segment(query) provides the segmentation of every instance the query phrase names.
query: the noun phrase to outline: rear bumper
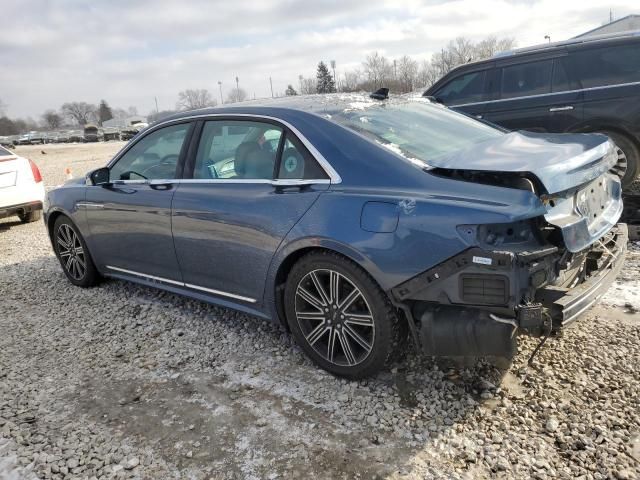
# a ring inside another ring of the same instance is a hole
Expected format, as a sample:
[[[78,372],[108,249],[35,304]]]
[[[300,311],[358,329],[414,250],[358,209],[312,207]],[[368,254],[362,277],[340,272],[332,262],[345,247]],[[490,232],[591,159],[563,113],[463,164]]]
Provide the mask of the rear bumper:
[[[628,240],[628,232],[626,224],[617,224],[610,232],[609,236],[602,243],[601,247],[603,251],[602,263],[597,272],[593,274],[582,284],[570,289],[550,286],[540,289],[536,295],[537,299],[546,308],[553,321],[554,329],[559,329],[573,322],[584,312],[598,301],[607,290],[616,278],[623,266]]]
[[[19,214],[26,214],[33,211],[42,210],[43,208],[43,203],[39,201],[34,201],[36,202],[31,202],[8,206],[0,207],[0,218],[3,218]]]

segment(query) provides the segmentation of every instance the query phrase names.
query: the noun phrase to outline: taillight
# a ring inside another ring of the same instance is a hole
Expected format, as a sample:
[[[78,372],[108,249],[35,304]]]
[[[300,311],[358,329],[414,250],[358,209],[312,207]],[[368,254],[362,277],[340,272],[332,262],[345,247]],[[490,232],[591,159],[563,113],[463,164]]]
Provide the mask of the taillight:
[[[31,160],[29,159],[28,161],[30,165],[33,176],[35,183],[39,183],[42,182],[42,177],[39,169],[35,163]]]

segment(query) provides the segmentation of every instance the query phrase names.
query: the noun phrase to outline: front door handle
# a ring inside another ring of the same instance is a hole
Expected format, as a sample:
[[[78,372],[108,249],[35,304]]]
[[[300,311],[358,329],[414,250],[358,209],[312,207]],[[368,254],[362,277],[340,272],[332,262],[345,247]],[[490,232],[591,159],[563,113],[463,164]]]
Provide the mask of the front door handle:
[[[149,184],[150,188],[154,189],[155,190],[168,190],[172,188],[173,186],[173,182],[171,181],[151,181]]]
[[[483,115],[482,114],[478,114],[474,116],[476,117],[475,118],[479,119],[483,119]]]
[[[561,107],[552,107],[549,109],[549,113],[550,112],[567,111],[572,110],[575,108],[572,106],[563,106]]]

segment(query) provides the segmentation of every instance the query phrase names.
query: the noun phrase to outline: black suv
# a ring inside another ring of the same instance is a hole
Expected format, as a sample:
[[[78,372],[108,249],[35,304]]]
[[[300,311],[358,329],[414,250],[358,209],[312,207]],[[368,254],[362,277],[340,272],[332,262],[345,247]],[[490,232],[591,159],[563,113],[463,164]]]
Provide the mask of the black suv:
[[[615,171],[622,177],[623,186],[628,187],[638,174],[640,159],[640,31],[561,42],[516,50],[498,55],[490,59],[460,66],[443,77],[423,94],[455,109],[513,130],[525,130],[541,132],[599,132],[607,134],[619,147],[619,161]]]

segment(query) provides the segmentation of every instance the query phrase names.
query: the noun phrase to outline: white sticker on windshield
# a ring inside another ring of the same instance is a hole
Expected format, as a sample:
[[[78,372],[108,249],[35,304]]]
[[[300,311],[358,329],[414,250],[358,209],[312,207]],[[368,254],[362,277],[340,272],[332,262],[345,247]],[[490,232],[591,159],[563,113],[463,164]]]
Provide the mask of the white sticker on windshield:
[[[474,263],[486,265],[491,265],[492,263],[492,259],[490,258],[485,257],[473,256],[472,260],[473,262]]]

